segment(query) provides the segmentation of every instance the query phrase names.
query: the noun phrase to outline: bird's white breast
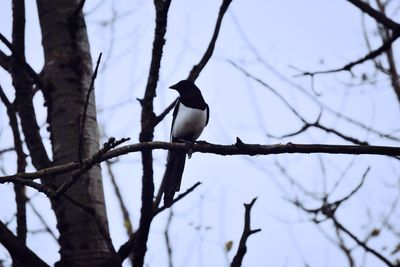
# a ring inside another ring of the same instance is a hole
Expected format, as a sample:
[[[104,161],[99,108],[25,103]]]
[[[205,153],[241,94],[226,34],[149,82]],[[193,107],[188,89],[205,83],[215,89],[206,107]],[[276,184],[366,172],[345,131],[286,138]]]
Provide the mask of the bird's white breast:
[[[199,137],[203,130],[206,125],[207,119],[207,110],[202,110],[188,107],[183,104],[179,102],[179,109],[176,116],[172,131],[172,136],[176,138],[181,138],[189,135],[193,135],[193,141]]]

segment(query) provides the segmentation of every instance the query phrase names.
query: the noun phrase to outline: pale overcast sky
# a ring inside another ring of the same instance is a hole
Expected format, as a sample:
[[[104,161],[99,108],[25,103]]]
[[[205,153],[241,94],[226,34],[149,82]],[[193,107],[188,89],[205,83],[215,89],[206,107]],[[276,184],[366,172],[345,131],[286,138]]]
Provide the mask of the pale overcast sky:
[[[278,140],[267,136],[272,135],[280,136],[300,129],[303,123],[269,90],[246,77],[227,60],[234,62],[273,87],[306,119],[313,123],[320,114],[321,108],[309,95],[333,109],[385,133],[392,133],[399,129],[399,104],[386,76],[376,75],[371,62],[355,68],[353,78],[347,73],[316,76],[313,86],[309,77],[293,78],[301,70],[308,71],[323,70],[342,66],[365,55],[368,51],[363,35],[360,11],[344,0],[327,1],[313,0],[234,0],[224,19],[214,55],[196,82],[210,106],[211,121],[199,139],[214,143],[233,144],[237,136],[247,143],[314,143],[349,144],[344,140],[314,129],[295,137]],[[321,203],[308,197],[283,175],[278,166],[285,168],[289,176],[306,189],[319,195],[331,191],[340,180],[331,200],[345,196],[358,184],[367,167],[372,166],[363,188],[339,209],[337,216],[343,223],[363,240],[374,227],[380,227],[381,219],[389,210],[399,191],[398,173],[400,169],[396,160],[381,156],[309,155],[289,155],[248,157],[244,156],[227,157],[197,153],[187,162],[181,188],[184,190],[200,180],[203,184],[184,200],[175,206],[171,230],[174,267],[195,266],[227,266],[237,248],[243,226],[244,204],[257,195],[258,199],[252,210],[252,227],[263,230],[250,237],[243,266],[347,266],[347,260],[336,244],[336,234],[330,221],[317,226],[310,221],[309,216],[295,207],[288,201],[298,198],[311,208],[316,208]],[[151,1],[137,0],[88,0],[84,8],[94,63],[100,51],[104,53],[101,69],[95,89],[100,127],[104,137],[131,137],[133,143],[137,142],[140,128],[140,107],[135,98],[142,97],[147,79],[154,28],[154,9]],[[158,114],[178,95],[166,87],[186,77],[194,64],[198,62],[210,40],[221,1],[209,0],[173,0],[170,9],[166,42],[155,106]],[[140,153],[121,157],[114,170],[136,229],[138,224],[140,206],[141,172]],[[25,1],[27,5],[27,61],[39,72],[43,64],[43,57],[37,13],[34,1]],[[151,266],[167,266],[164,232],[168,211],[154,219],[145,260]],[[127,240],[118,204],[109,179],[103,166],[104,182],[112,239],[117,248]],[[340,119],[324,109],[320,123],[376,145],[398,145]],[[48,235],[39,233],[29,236],[28,245],[52,265],[58,258],[56,243]],[[0,221],[10,220],[14,211],[13,195],[10,185],[0,185],[0,202],[9,204],[0,206]],[[11,1],[0,1],[0,32],[10,39],[11,27]],[[387,256],[396,243],[393,235],[383,231],[381,236],[370,241],[370,245]],[[45,198],[29,189],[28,196],[34,196],[33,202],[55,230],[54,217]],[[11,133],[7,125],[8,121],[2,105],[0,111],[0,149],[12,145]],[[158,185],[164,170],[166,151],[155,151],[155,181]],[[155,140],[169,140],[170,115],[156,129]],[[0,83],[10,97],[14,95],[8,75],[0,69]],[[41,97],[39,93],[35,98],[40,126],[45,123],[46,115],[43,111]],[[13,154],[4,157],[2,167],[10,174],[15,171]],[[366,254],[365,267],[384,266],[374,256]],[[34,230],[42,228],[34,214],[29,210],[29,229]],[[374,85],[359,86],[363,72],[373,81]],[[358,264],[363,263],[364,251],[359,248],[353,252]],[[377,27],[371,19],[365,18],[367,30],[371,34]],[[223,245],[231,239],[233,243],[233,249],[226,256]],[[381,44],[376,35],[370,39],[373,48]],[[283,80],[294,82],[303,88],[308,95]],[[399,218],[399,208],[395,208],[392,222]],[[0,248],[0,258],[5,258],[6,253]],[[48,137],[45,126],[41,132]],[[343,239],[353,245],[345,235]],[[1,43],[0,49],[7,51]]]

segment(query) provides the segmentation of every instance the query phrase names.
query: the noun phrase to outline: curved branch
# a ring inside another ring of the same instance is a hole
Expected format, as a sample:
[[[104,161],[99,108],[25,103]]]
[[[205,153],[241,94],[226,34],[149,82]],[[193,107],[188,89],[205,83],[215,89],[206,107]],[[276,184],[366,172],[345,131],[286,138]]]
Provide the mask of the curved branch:
[[[219,33],[224,15],[228,8],[232,0],[223,0],[222,4],[221,4],[217,20],[212,38],[206,51],[199,63],[193,67],[188,77],[188,80],[195,81],[198,77],[200,73],[203,69],[211,57],[213,53],[215,46]]]

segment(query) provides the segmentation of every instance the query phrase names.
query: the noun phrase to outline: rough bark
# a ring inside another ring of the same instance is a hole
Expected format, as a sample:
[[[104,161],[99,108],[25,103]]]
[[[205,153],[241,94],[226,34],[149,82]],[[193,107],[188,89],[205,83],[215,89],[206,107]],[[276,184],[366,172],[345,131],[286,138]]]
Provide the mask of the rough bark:
[[[80,1],[62,0],[37,0],[45,59],[44,76],[46,105],[48,106],[48,120],[53,156],[53,160],[56,165],[72,161],[77,161],[79,157],[79,145],[80,131],[79,127],[85,103],[85,97],[90,86],[92,71],[92,65],[86,27],[82,13],[78,6]],[[61,258],[56,266],[107,266],[111,261],[111,254],[94,218],[97,218],[108,232],[108,226],[105,207],[100,166],[95,166],[80,177],[77,181],[65,194],[75,201],[91,208],[97,215],[93,216],[76,205],[62,197],[52,202],[57,218],[57,226],[60,233],[59,241],[61,246],[60,252]],[[83,157],[89,157],[99,150],[99,137],[97,124],[94,93],[90,95],[85,126],[83,133]],[[44,182],[56,187],[71,179],[71,175],[63,174]]]

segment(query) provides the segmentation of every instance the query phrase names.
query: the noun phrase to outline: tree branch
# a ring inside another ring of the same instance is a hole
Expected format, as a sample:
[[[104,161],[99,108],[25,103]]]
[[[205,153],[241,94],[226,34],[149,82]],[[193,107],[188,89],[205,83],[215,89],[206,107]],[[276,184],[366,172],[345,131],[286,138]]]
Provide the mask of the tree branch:
[[[336,228],[337,229],[342,231],[348,235],[354,241],[366,251],[374,255],[388,266],[391,267],[395,267],[395,265],[390,262],[388,258],[387,258],[377,251],[368,246],[367,243],[362,241],[354,235],[354,234],[338,221],[335,215],[340,205],[349,199],[356,194],[363,185],[370,168],[368,167],[364,173],[360,182],[350,193],[338,200],[332,202],[328,202],[329,195],[327,195],[323,198],[323,202],[321,206],[315,209],[309,209],[305,207],[301,202],[297,200],[292,203],[307,213],[313,214],[314,218],[313,221],[318,224],[328,219],[332,220]],[[321,213],[326,219],[318,219],[317,216]]]
[[[11,50],[12,54],[11,68],[10,68],[13,80],[13,83],[16,89],[16,99],[17,107],[21,120],[21,124],[27,146],[31,156],[33,165],[37,169],[41,169],[50,166],[51,162],[43,145],[39,131],[32,101],[33,94],[31,81],[27,78],[26,73],[40,88],[44,88],[40,78],[25,60],[24,51],[21,47],[21,40],[15,41],[18,43],[18,47],[14,47],[0,32],[0,40]],[[17,38],[18,34],[13,35],[13,39]],[[22,31],[18,27],[17,31]]]
[[[115,140],[115,138],[109,138],[109,139],[98,152],[93,155],[90,159],[90,160],[80,163],[79,161],[80,169],[76,171],[72,174],[72,179],[62,184],[57,190],[53,196],[55,198],[59,197],[59,196],[67,191],[79,178],[83,174],[89,170],[95,165],[100,162],[103,155],[108,151],[129,140],[129,138],[123,138],[119,140]]]
[[[13,259],[18,259],[19,263],[20,262],[26,266],[37,267],[50,267],[46,263],[27,247],[8,229],[4,223],[0,221],[0,242],[8,251]]]
[[[10,72],[10,56],[6,55],[4,52],[0,51],[0,66],[7,71]]]
[[[158,125],[169,113],[175,106],[178,99],[177,97],[173,102],[171,102],[169,106],[161,113],[157,116],[156,117],[154,121],[154,127]]]
[[[30,207],[32,211],[43,225],[45,229],[45,231],[49,233],[49,234],[54,240],[57,244],[59,244],[59,240],[58,240],[57,236],[50,227],[48,223],[45,218],[41,215],[37,208],[35,207],[30,199],[26,197],[26,201]]]
[[[346,0],[349,2],[360,9],[363,12],[367,14],[377,21],[377,22],[390,29],[394,31],[400,31],[400,24],[394,21],[389,18],[384,14],[374,9],[368,4],[367,3],[360,0]]]
[[[193,191],[200,185],[201,185],[201,182],[198,182],[196,183],[185,191],[185,192],[180,194],[174,199],[173,200],[170,206],[168,206],[168,207],[164,205],[164,206],[157,208],[154,211],[154,215],[152,216],[155,216],[161,212],[168,208],[177,202],[182,199]],[[158,206],[156,202],[155,205],[156,203],[155,207],[157,207]]]
[[[358,238],[349,230],[345,227],[339,222],[338,221],[335,216],[332,216],[331,218],[336,226],[341,230],[344,232],[359,245],[366,251],[369,252],[378,258],[386,264],[387,266],[392,267],[396,267],[395,265],[391,263],[388,259],[381,254],[375,250],[369,247],[366,243],[362,241]]]
[[[400,156],[400,147],[386,146],[376,146],[340,145],[318,144],[296,144],[292,143],[267,145],[257,144],[247,144],[240,141],[230,145],[223,145],[208,143],[203,141],[192,144],[180,143],[173,143],[157,141],[140,143],[128,145],[109,151],[94,161],[90,158],[83,161],[86,165],[90,160],[94,163],[99,163],[126,154],[144,151],[154,150],[158,149],[190,152],[209,153],[226,156],[229,155],[247,155],[251,156],[260,155],[266,155],[287,154],[304,153],[308,154],[313,153],[338,154],[365,155]],[[79,162],[70,162],[68,163],[40,170],[36,172],[19,173],[0,177],[0,182],[5,179],[14,178],[20,178],[35,179],[57,175],[62,173],[66,173],[80,168]]]
[[[40,183],[37,183],[31,180],[25,178],[21,178],[17,176],[2,176],[4,177],[0,177],[0,184],[8,183],[12,182],[11,183],[20,185],[24,185],[33,188],[49,197],[53,196],[55,192],[52,189],[45,185]]]
[[[385,53],[386,53],[387,60],[389,65],[388,72],[383,72],[386,74],[390,77],[392,86],[399,102],[400,104],[400,76],[397,70],[393,48],[394,47],[390,47]],[[384,42],[387,40],[391,33],[390,32],[387,28],[381,28],[381,30],[378,26],[378,31],[380,34],[382,41]],[[385,5],[380,1],[382,0],[376,0],[377,5],[380,11],[384,14],[385,14]],[[378,68],[381,69],[382,71],[382,68]]]
[[[137,236],[137,233],[141,231],[140,230],[139,228],[136,233],[134,233],[130,236],[129,240],[122,245],[118,251],[118,254],[121,261],[122,262],[127,258],[130,252],[134,246],[136,241],[135,240]],[[202,183],[198,182],[177,197],[173,200],[171,206],[186,196],[190,193],[197,187]],[[159,201],[161,200],[156,200],[153,205],[153,208],[152,219],[160,213],[169,207],[163,206],[159,208],[158,207]]]
[[[139,100],[142,106],[141,121],[141,131],[139,137],[139,142],[152,142],[154,134],[155,117],[153,106],[153,101],[156,95],[156,91],[159,75],[163,50],[165,43],[165,36],[167,28],[167,18],[171,0],[154,0],[154,5],[156,13],[155,30],[153,44],[151,61],[147,83],[143,99]],[[142,150],[142,157],[143,172],[142,181],[142,197],[141,216],[139,222],[139,229],[137,230],[133,244],[133,265],[136,267],[142,267],[144,263],[144,259],[147,248],[147,243],[150,227],[153,217],[153,202],[154,192],[153,169],[153,158],[152,151],[148,150]]]
[[[243,258],[247,251],[247,248],[246,243],[249,236],[258,232],[262,230],[260,229],[256,229],[252,230],[251,227],[251,211],[252,207],[257,199],[258,198],[254,198],[249,204],[244,204],[245,209],[244,224],[244,228],[236,254],[233,259],[231,265],[231,267],[240,267],[242,264]]]
[[[219,33],[224,15],[228,8],[232,0],[223,0],[222,4],[221,4],[217,20],[212,38],[206,51],[199,63],[193,67],[187,79],[192,81],[194,82],[198,77],[200,73],[207,63],[211,57],[213,53],[215,46]]]
[[[368,53],[368,54],[361,58],[355,61],[349,63],[339,68],[329,70],[310,72],[304,72],[300,74],[296,75],[296,77],[301,76],[312,76],[322,74],[327,74],[339,72],[344,71],[351,71],[353,67],[360,64],[373,59],[380,55],[384,52],[388,50],[392,45],[400,36],[400,31],[393,33],[393,35],[385,41],[383,43],[379,48]]]
[[[17,116],[14,105],[10,103],[1,86],[0,87],[0,99],[4,104],[6,108],[9,119],[9,123],[12,131],[14,143],[15,151],[17,155],[17,172],[25,172],[26,164],[26,156],[23,150],[22,142],[19,128]],[[24,244],[26,241],[27,230],[26,215],[26,203],[25,188],[22,184],[14,184],[15,198],[17,209],[16,218],[17,216],[17,235]]]
[[[4,43],[12,53],[11,56],[17,60],[28,74],[33,80],[40,88],[43,88],[43,85],[39,76],[25,60],[24,57],[22,57],[14,47],[7,39],[4,35],[0,33],[0,41]]]
[[[82,165],[83,151],[83,143],[84,131],[87,113],[87,109],[89,104],[90,96],[94,88],[94,83],[96,79],[100,62],[101,62],[102,53],[100,53],[98,58],[97,61],[95,69],[92,76],[89,88],[87,92],[84,108],[81,120],[80,129],[79,143],[78,145],[79,161]],[[81,3],[84,3],[84,1],[81,1]],[[82,5],[81,9],[83,6],[83,4]]]

